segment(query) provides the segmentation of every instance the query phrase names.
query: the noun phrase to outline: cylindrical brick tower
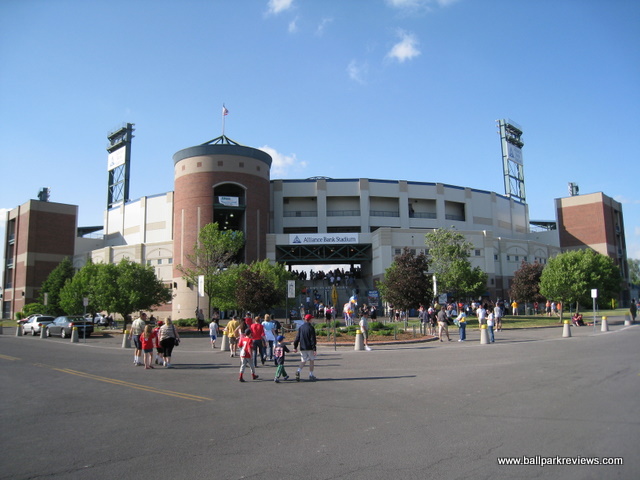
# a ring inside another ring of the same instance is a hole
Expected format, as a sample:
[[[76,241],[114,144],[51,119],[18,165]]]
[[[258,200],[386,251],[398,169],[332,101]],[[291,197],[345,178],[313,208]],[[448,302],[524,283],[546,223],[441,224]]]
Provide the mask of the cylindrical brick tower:
[[[174,207],[173,216],[174,226],[173,269],[174,297],[172,305],[172,319],[192,318],[198,305],[203,309],[204,315],[208,314],[208,298],[197,298],[197,285],[188,284],[182,277],[182,273],[176,267],[181,264],[191,266],[186,256],[192,252],[201,228],[210,223],[218,222],[220,229],[241,230],[245,235],[244,261],[248,263],[266,258],[266,236],[269,225],[270,197],[270,167],[273,159],[266,152],[253,148],[239,145],[223,136],[204,144],[181,150],[174,154]]]

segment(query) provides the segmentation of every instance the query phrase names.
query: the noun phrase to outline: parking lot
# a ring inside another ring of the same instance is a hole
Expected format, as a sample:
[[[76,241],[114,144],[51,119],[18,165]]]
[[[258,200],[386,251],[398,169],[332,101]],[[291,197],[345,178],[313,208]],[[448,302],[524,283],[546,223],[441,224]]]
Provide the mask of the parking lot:
[[[39,477],[103,479],[116,477],[233,478],[404,478],[637,478],[640,468],[636,453],[640,418],[640,359],[637,355],[640,329],[614,322],[609,332],[594,331],[592,327],[573,328],[573,338],[562,339],[562,328],[515,330],[497,334],[496,344],[481,345],[476,331],[465,344],[455,342],[376,346],[370,353],[348,347],[320,346],[316,366],[317,382],[273,382],[273,366],[258,367],[260,379],[240,384],[237,380],[239,360],[209,346],[208,337],[188,337],[174,350],[173,369],[133,367],[133,350],[122,348],[122,335],[94,336],[76,343],[59,338],[17,337],[6,327],[0,339],[0,367],[4,400],[1,407],[3,468],[0,479],[22,479]],[[498,457],[622,457],[625,465],[500,466]],[[296,371],[297,356],[291,353],[286,364],[289,375]]]

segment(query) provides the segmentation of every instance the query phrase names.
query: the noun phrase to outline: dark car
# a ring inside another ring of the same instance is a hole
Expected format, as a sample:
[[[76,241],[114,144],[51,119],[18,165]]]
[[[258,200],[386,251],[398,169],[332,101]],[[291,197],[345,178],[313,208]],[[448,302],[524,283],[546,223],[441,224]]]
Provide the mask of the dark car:
[[[89,337],[94,330],[94,326],[92,321],[86,319],[82,316],[62,316],[58,317],[46,327],[46,333],[47,337],[55,335],[64,338],[70,337],[74,327],[78,327],[78,336],[81,338],[85,336]]]
[[[30,333],[35,336],[40,333],[40,329],[44,326],[45,327],[54,321],[56,317],[41,315],[31,316],[26,322],[22,323],[22,331],[23,335]]]

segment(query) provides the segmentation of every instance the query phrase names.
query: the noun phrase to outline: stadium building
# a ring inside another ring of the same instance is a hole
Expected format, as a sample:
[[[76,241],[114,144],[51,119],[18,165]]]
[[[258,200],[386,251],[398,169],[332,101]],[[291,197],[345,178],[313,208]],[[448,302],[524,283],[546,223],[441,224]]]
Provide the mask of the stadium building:
[[[294,268],[330,269],[334,266],[357,270],[357,279],[340,286],[338,304],[348,299],[356,288],[375,302],[375,285],[405,246],[416,253],[425,252],[425,234],[439,228],[455,229],[473,245],[470,262],[488,274],[487,297],[509,299],[510,280],[523,261],[543,263],[561,251],[561,238],[571,238],[570,248],[588,240],[569,234],[579,222],[574,217],[581,214],[575,200],[556,200],[558,222],[531,222],[529,216],[521,171],[505,169],[505,184],[515,178],[517,190],[506,195],[464,186],[427,182],[368,178],[336,179],[321,177],[291,180],[270,179],[271,158],[266,152],[238,144],[224,135],[204,144],[184,149],[174,154],[174,191],[128,200],[128,169],[132,124],[109,136],[109,200],[102,227],[77,228],[77,207],[33,200],[7,213],[3,302],[3,318],[11,318],[26,303],[37,301],[40,283],[64,256],[73,256],[74,267],[81,268],[87,261],[116,263],[125,258],[154,267],[156,274],[175,293],[172,302],[157,309],[157,317],[191,318],[198,307],[207,307],[207,299],[198,297],[197,286],[185,280],[177,267],[186,263],[201,227],[215,221],[223,229],[243,230],[246,242],[241,256],[246,263],[267,258]],[[606,204],[607,221],[602,223],[603,237],[614,244],[608,248],[625,270],[626,252],[621,206],[600,193],[588,202],[593,211],[595,202]],[[304,285],[316,290],[325,301],[331,302],[329,282],[307,280]],[[53,224],[66,233],[58,243],[35,233]],[[103,238],[85,238],[86,233],[102,228]],[[74,236],[73,249],[67,237]]]

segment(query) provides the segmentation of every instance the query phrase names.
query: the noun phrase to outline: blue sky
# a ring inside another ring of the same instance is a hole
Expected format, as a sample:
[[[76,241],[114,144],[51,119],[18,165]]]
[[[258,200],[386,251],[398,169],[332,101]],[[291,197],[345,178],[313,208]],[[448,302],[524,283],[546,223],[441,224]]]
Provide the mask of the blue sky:
[[[173,190],[173,153],[220,136],[222,103],[229,109],[224,133],[238,143],[267,150],[275,158],[271,178],[303,178],[320,175],[336,178],[373,178],[448,183],[504,193],[500,142],[494,120],[509,117],[523,127],[526,192],[532,219],[555,219],[554,198],[567,196],[567,182],[577,182],[582,194],[601,191],[623,203],[629,257],[640,258],[640,207],[638,155],[640,144],[640,2],[633,0],[110,0],[3,0],[0,5],[0,162],[1,169],[0,208],[3,212],[34,198],[41,187],[51,187],[51,201],[80,205],[80,225],[101,225],[107,196],[107,133],[124,122],[136,123],[132,150],[131,199]]]

